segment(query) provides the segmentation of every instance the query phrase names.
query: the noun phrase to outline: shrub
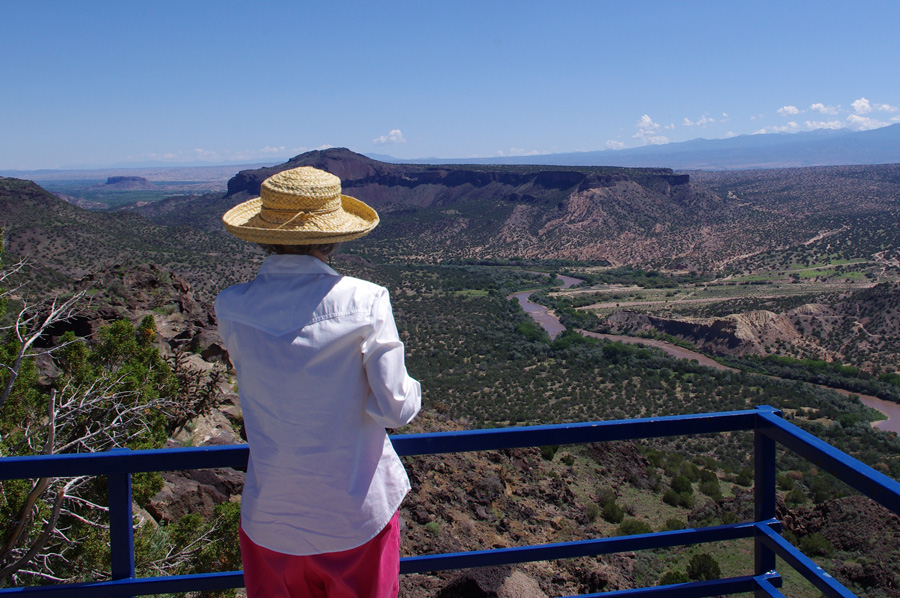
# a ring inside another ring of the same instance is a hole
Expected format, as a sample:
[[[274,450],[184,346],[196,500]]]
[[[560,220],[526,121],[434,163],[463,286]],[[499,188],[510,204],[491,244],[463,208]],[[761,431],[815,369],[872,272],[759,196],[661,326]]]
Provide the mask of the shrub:
[[[424,529],[432,535],[436,537],[440,534],[441,527],[439,521],[430,521],[424,525]]]
[[[784,491],[789,491],[794,489],[795,483],[793,477],[786,473],[781,473],[776,476],[776,481],[778,488]]]
[[[678,493],[682,493],[693,494],[693,488],[691,483],[689,479],[682,475],[680,475],[673,478],[671,484],[671,489]]]
[[[741,470],[735,478],[734,482],[740,486],[747,487],[751,486],[753,483],[753,472],[748,468],[746,468]]]
[[[559,448],[559,445],[548,445],[540,447],[541,456],[545,460],[551,461],[554,457]]]
[[[700,483],[699,488],[700,492],[712,498],[717,499],[722,497],[721,489],[718,480],[714,480],[710,481],[705,481]]]
[[[795,488],[788,493],[785,497],[785,502],[789,504],[796,505],[803,504],[807,500],[806,496],[799,488]]]
[[[721,576],[721,571],[718,563],[712,556],[707,553],[697,553],[692,556],[687,568],[687,574],[692,580],[701,581],[719,579]]]
[[[617,533],[617,535],[626,535],[647,534],[653,532],[652,527],[646,522],[630,518],[624,520],[619,526]]]
[[[604,507],[607,503],[616,501],[617,496],[614,490],[610,488],[602,488],[599,492],[597,503]]]
[[[677,491],[670,489],[663,495],[663,502],[672,506],[676,507],[693,508],[694,504],[694,498],[692,494],[675,492]]]
[[[700,480],[700,470],[694,463],[686,462],[682,464],[680,469],[681,475],[685,477],[690,482],[695,482]]]
[[[685,572],[679,571],[668,571],[660,577],[657,585],[663,586],[664,585],[670,585],[682,583],[687,583],[691,581],[690,577]]]
[[[609,501],[602,506],[602,518],[608,522],[617,524],[622,522],[625,514],[623,509],[614,501]]]
[[[707,469],[702,469],[704,470],[700,470],[699,479],[701,482],[705,482],[718,481],[718,478],[715,472]]]
[[[834,545],[824,536],[818,532],[806,536],[801,539],[799,545],[802,552],[808,556],[823,556],[830,557],[834,551]]]
[[[564,454],[560,459],[563,464],[572,467],[570,466],[574,465],[575,459],[571,454]]]
[[[720,519],[722,524],[727,525],[737,523],[739,522],[739,517],[735,512],[731,511],[725,511],[722,515]]]
[[[680,520],[675,518],[668,518],[665,523],[662,531],[671,531],[678,530],[686,528],[686,524]]]

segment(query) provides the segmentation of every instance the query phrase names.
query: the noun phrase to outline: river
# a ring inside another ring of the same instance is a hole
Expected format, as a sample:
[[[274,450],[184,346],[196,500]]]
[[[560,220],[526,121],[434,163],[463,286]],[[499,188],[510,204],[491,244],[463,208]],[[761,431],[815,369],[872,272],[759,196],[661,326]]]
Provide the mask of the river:
[[[695,360],[702,365],[725,371],[738,371],[721,364],[703,354],[660,340],[622,335],[603,334],[584,331],[578,331],[587,336],[632,344],[640,344],[656,347],[677,358]],[[888,431],[900,434],[900,404],[883,400],[873,396],[854,393],[841,389],[823,386],[846,396],[856,394],[864,405],[875,409],[885,415],[886,419],[874,423],[873,426],[883,431]],[[557,318],[548,308],[530,301],[532,291],[523,291],[512,295],[520,304],[526,312],[554,338],[566,329]],[[558,276],[564,283],[562,288],[570,288],[584,281],[572,277]]]
[[[557,317],[545,307],[530,301],[530,297],[534,291],[523,291],[510,295],[515,298],[526,312],[542,327],[547,331],[551,338],[554,338],[565,330],[565,326],[562,325]],[[567,289],[582,283],[584,281],[579,279],[560,275],[556,275],[563,283],[562,288]]]

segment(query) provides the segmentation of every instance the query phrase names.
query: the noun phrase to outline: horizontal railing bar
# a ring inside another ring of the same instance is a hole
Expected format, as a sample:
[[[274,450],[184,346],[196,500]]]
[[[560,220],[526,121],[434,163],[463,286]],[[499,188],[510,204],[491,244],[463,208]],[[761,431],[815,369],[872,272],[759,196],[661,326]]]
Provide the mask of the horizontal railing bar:
[[[758,412],[760,418],[760,430],[780,444],[793,451],[832,474],[843,482],[887,508],[900,516],[900,483],[866,465],[798,427],[768,413]]]
[[[70,584],[62,584],[54,586],[32,586],[0,589],[0,596],[10,595],[21,596],[37,596],[49,598],[116,598],[124,596],[130,596],[221,590],[244,587],[243,571],[212,573],[158,577],[146,577],[107,581]]]
[[[672,598],[703,598],[741,593],[752,592],[759,587],[757,580],[752,576],[741,576],[730,578],[661,586],[655,586],[572,596],[567,598],[597,598],[640,597],[644,596]]]
[[[99,476],[114,473],[130,473],[246,466],[249,454],[248,445],[225,445],[223,446],[114,451],[90,453],[74,453],[17,457],[4,457],[0,462],[0,480],[51,477],[71,477],[85,475]]]
[[[546,560],[554,560],[655,548],[682,546],[752,537],[758,532],[756,522],[711,527],[563,543],[412,557],[401,558],[401,574],[505,565]],[[243,587],[243,572],[232,572],[159,577],[149,577],[100,582],[0,589],[0,595],[35,594],[48,597],[61,596],[76,598],[108,597],[225,589]],[[706,594],[683,594],[687,596],[716,596],[716,592]]]
[[[752,537],[756,535],[756,522],[680,530],[560,543],[417,556],[402,558],[400,568],[402,574],[419,573],[480,567],[508,565],[529,562],[554,560],[677,546],[682,546]]]
[[[829,598],[855,598],[856,594],[848,590],[823,569],[792,545],[788,541],[765,525],[758,525],[760,540],[773,550],[784,560],[819,590]]]
[[[464,431],[398,435],[391,438],[395,450],[400,456],[506,449],[554,445],[576,444],[681,435],[689,435],[753,429],[759,410],[737,411],[635,419],[493,429],[468,430]]]
[[[573,444],[679,435],[688,435],[752,429],[760,410],[738,411],[638,419],[522,427],[419,434],[392,435],[391,440],[398,454],[405,456],[564,444]],[[5,457],[0,462],[0,480],[148,472],[246,466],[249,454],[247,444],[207,447],[196,447],[91,453]]]

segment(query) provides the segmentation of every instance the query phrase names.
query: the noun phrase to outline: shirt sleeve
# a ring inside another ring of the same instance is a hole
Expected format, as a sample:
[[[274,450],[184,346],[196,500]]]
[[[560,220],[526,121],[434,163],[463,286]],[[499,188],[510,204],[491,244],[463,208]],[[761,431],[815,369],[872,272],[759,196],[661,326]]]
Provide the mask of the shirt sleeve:
[[[372,328],[362,345],[363,361],[371,391],[366,404],[366,412],[385,428],[395,428],[409,423],[421,409],[421,390],[420,383],[409,376],[406,369],[404,357],[404,346],[398,334],[387,291],[382,291],[375,300],[372,315]]]

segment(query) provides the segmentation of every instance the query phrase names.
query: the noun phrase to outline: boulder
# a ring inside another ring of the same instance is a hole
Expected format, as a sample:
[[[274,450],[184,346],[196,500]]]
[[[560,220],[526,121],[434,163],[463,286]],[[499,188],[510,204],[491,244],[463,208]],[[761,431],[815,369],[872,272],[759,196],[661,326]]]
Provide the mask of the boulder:
[[[491,567],[468,570],[456,578],[436,594],[434,598],[547,598],[547,594],[542,591],[538,583],[533,578],[518,570],[506,567]]]

